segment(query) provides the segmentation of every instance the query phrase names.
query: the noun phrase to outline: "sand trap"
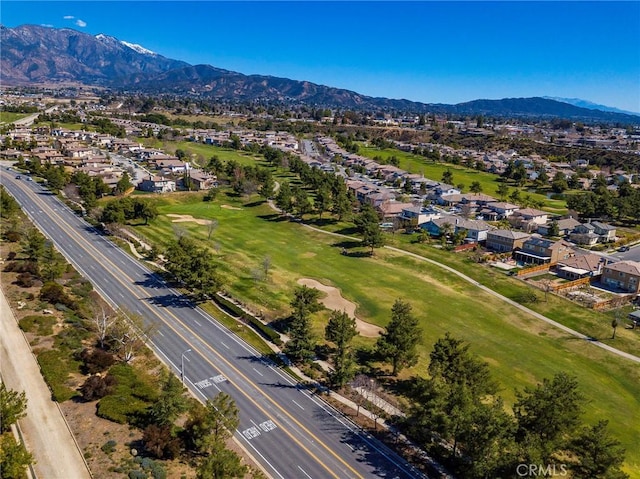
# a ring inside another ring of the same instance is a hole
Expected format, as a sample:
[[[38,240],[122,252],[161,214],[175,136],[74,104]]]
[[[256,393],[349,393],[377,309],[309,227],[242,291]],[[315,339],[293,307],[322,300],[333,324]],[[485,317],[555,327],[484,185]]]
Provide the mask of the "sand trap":
[[[172,220],[173,223],[184,222],[194,222],[200,225],[208,225],[212,222],[209,220],[197,219],[190,215],[167,214],[166,217],[176,218]]]
[[[350,317],[355,318],[357,331],[364,337],[378,337],[383,329],[377,326],[358,319],[355,315],[356,305],[352,302],[345,299],[341,294],[340,290],[334,287],[327,286],[315,280],[308,278],[300,278],[297,283],[311,288],[315,288],[326,294],[320,301],[327,309],[342,311],[346,312]]]
[[[242,208],[236,207],[231,206],[231,205],[224,204],[220,207],[224,209],[235,210],[242,210]]]

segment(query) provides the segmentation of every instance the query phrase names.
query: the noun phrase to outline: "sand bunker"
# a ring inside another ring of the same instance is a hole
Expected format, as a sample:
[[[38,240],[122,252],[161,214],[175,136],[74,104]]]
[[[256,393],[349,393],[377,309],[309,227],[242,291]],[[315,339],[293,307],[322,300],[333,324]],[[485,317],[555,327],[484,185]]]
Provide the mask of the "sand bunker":
[[[230,205],[224,204],[220,207],[224,209],[235,210],[242,210],[242,208],[232,206]]]
[[[345,299],[341,294],[340,290],[334,287],[327,286],[315,280],[308,278],[300,278],[297,283],[311,288],[315,288],[326,294],[320,301],[327,309],[342,311],[346,312],[350,317],[355,318],[357,331],[364,337],[378,337],[383,329],[377,326],[358,319],[355,315],[356,305],[352,302]]]
[[[172,220],[173,223],[184,222],[194,222],[200,225],[208,225],[212,222],[209,220],[201,219],[197,219],[190,215],[167,214],[167,217],[176,218]]]

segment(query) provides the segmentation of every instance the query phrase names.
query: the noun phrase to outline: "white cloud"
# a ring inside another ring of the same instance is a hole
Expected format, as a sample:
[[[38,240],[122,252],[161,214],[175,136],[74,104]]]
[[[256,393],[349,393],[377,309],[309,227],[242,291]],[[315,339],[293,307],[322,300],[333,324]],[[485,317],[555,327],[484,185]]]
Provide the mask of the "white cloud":
[[[69,20],[70,19],[74,19],[75,17],[71,15],[66,15],[62,18]]]
[[[86,27],[87,25],[87,23],[80,19],[77,19],[75,23],[75,25],[79,26],[80,27]]]
[[[53,28],[54,26],[55,25],[47,24],[41,24],[41,26],[46,27]]]

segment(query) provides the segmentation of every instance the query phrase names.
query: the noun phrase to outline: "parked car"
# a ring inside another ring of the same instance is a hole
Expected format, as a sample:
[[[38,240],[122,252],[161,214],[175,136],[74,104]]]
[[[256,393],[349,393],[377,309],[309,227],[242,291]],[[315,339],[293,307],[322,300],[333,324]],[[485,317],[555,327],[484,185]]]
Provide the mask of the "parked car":
[[[21,179],[21,175],[17,175],[15,178],[15,179],[20,180]]]
[[[626,252],[630,250],[630,247],[628,246],[623,246],[618,248],[618,252]]]

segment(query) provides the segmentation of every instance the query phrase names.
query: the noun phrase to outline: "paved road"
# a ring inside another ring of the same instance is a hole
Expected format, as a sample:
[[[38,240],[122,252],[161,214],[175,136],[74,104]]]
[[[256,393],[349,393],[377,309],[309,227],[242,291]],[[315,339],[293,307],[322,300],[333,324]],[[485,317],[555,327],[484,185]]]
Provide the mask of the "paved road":
[[[78,448],[58,406],[51,398],[51,393],[43,379],[37,362],[31,352],[31,348],[20,330],[2,290],[0,290],[0,366],[4,381],[9,388],[18,391],[24,391],[27,398],[27,416],[19,421],[27,448],[33,455],[36,462],[33,468],[37,477],[43,479],[56,478],[83,479],[91,477],[81,452]]]
[[[43,190],[36,183],[18,180],[9,172],[0,169],[0,180],[55,246],[82,274],[93,282],[95,288],[112,304],[122,306],[156,324],[158,332],[152,339],[151,345],[162,360],[179,375],[182,355],[186,350],[184,365],[186,383],[195,394],[204,400],[224,391],[234,398],[240,410],[240,426],[235,436],[273,478],[354,478],[377,477],[398,478],[423,477],[403,460],[374,439],[361,433],[357,427],[323,401],[298,385],[286,374],[223,326],[168,287],[157,276],[98,233],[81,219],[76,216],[54,196]]]

